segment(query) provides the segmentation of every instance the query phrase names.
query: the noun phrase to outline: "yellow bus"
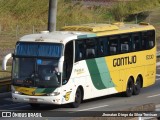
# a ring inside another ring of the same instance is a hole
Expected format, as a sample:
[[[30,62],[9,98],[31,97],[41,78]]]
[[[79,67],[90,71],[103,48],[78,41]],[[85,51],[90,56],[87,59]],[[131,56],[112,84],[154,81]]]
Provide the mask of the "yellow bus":
[[[155,83],[156,67],[156,53],[155,30],[153,26],[146,23],[132,24],[115,23],[113,24],[87,24],[75,26],[66,26],[62,28],[62,31],[50,32],[45,32],[38,34],[33,34],[24,36],[17,42],[13,58],[12,83],[12,93],[13,101],[18,102],[28,102],[32,107],[36,107],[42,104],[58,104],[58,105],[71,103],[72,107],[78,107],[83,100],[94,98],[117,93],[122,93],[126,96],[138,95],[141,88],[149,86]]]

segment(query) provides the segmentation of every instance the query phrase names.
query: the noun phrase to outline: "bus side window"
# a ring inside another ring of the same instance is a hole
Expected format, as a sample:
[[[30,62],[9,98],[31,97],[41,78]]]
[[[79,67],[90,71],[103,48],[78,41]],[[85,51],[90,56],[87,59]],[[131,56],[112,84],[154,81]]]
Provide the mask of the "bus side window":
[[[98,47],[97,50],[98,48],[98,56],[101,57],[105,56],[106,55],[106,51],[107,45],[106,46],[107,41],[107,37],[102,37],[104,38],[98,38],[97,42],[98,40],[98,45],[97,43]]]
[[[132,35],[132,51],[139,51],[140,49],[140,38],[139,33],[136,33]]]
[[[141,38],[141,48],[142,50],[146,50],[147,48],[147,43],[148,39],[147,41],[148,37],[147,32],[142,32],[141,35],[142,35]]]
[[[128,35],[121,35],[120,44],[120,49],[121,53],[125,53],[130,52],[130,36]]]
[[[108,44],[109,46],[109,50],[108,48],[109,54],[110,55],[115,55],[119,53],[118,46],[118,37],[110,37],[109,40]]]
[[[147,49],[150,49],[154,47],[155,45],[155,31],[153,29],[152,31],[148,31],[147,34],[148,35],[147,42]]]
[[[75,47],[76,45],[75,52],[75,62],[82,60],[85,58],[85,51],[86,47],[85,44],[85,40],[79,40],[74,43],[76,44]]]
[[[96,56],[96,40],[94,39],[88,39],[90,40],[86,40],[86,59],[89,59],[97,57]]]

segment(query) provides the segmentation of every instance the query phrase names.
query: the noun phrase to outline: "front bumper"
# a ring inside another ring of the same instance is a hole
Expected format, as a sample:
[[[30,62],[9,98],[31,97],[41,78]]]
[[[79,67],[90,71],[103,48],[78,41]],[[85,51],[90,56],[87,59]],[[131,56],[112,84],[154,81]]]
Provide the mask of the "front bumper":
[[[61,105],[62,103],[62,97],[60,95],[56,96],[33,96],[23,95],[12,93],[12,98],[14,102],[18,102],[33,103],[37,103],[48,104],[52,104]]]

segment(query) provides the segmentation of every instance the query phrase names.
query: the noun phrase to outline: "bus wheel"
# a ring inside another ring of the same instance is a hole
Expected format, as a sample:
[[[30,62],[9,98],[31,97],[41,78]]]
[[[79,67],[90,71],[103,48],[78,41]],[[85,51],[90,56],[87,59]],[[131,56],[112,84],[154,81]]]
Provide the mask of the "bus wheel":
[[[137,77],[136,84],[134,86],[133,93],[134,95],[138,95],[140,93],[141,85],[141,81],[140,77]]]
[[[133,93],[134,84],[131,78],[129,78],[127,85],[126,91],[125,94],[126,97],[131,97]]]
[[[31,103],[30,102],[30,106],[33,108],[38,108],[40,105],[41,104]]]
[[[82,93],[80,89],[78,88],[75,95],[75,100],[72,104],[71,102],[71,107],[75,108],[79,107],[80,104],[82,100]]]

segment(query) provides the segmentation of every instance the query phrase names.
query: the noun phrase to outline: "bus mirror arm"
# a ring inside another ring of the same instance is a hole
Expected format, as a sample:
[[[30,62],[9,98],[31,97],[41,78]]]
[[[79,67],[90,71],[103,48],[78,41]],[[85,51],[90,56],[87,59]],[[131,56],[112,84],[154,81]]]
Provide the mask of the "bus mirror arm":
[[[58,66],[58,72],[62,73],[63,72],[63,68],[64,56],[63,56],[59,59]]]
[[[7,67],[7,63],[8,61],[13,55],[14,54],[10,53],[8,54],[3,58],[2,65],[2,70],[4,70],[5,71]]]

